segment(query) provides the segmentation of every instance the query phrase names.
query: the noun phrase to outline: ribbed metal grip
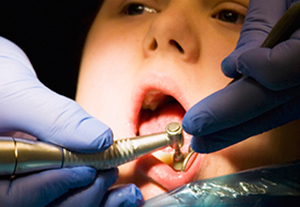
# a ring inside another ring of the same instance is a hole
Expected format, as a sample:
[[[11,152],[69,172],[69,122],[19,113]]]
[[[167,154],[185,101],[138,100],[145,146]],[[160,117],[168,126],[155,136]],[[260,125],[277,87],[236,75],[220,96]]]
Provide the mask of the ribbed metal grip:
[[[97,153],[91,154],[85,154],[81,153],[73,152],[63,149],[64,158],[63,167],[88,166],[93,167],[98,170],[103,170],[112,168],[136,159],[141,157],[154,151],[168,146],[175,146],[179,147],[183,144],[182,129],[181,125],[177,123],[170,123],[166,128],[165,132],[148,135],[129,138],[124,139],[115,141],[111,147],[105,151]]]
[[[55,145],[34,140],[30,140],[8,137],[0,137],[0,144],[3,148],[0,153],[0,176],[19,174],[51,169],[66,168],[78,166],[91,166],[98,170],[103,170],[112,168],[136,159],[153,152],[154,151],[169,146],[179,148],[183,142],[182,131],[181,125],[177,123],[171,123],[166,128],[165,132],[119,140],[115,141],[111,147],[105,151],[92,154],[79,153],[70,151]]]
[[[114,143],[110,148],[103,152],[91,154],[87,154],[72,152],[64,149],[64,160],[63,167],[68,167],[81,166],[81,165],[94,167],[95,169],[100,170],[109,169],[125,163],[131,161],[135,159],[139,156],[135,152],[134,146],[131,140],[129,138],[127,139],[119,140],[114,142]]]

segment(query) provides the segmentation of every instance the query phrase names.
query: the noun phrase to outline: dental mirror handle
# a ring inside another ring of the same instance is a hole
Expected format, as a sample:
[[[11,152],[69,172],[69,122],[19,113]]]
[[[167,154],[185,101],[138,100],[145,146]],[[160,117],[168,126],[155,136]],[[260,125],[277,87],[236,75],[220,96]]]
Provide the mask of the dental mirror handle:
[[[179,143],[183,142],[182,129],[181,125],[177,123],[171,123],[166,128],[165,132],[143,136],[141,136],[114,141],[111,147],[102,152],[88,154],[71,151],[61,147],[44,142],[10,137],[0,137],[0,176],[9,176],[26,173],[31,173],[44,170],[73,167],[78,166],[89,166],[99,170],[109,169],[141,157],[159,149],[169,146],[177,145]]]

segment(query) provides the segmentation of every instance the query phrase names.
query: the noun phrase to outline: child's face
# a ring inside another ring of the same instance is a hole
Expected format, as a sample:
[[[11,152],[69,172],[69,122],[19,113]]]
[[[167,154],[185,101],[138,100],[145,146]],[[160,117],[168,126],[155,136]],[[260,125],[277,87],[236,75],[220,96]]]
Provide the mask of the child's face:
[[[93,24],[89,33],[83,55],[77,94],[77,100],[89,113],[102,121],[112,128],[116,139],[157,132],[162,132],[167,124],[174,121],[181,122],[184,114],[190,107],[208,95],[226,86],[230,80],[223,75],[220,69],[220,63],[235,47],[247,8],[248,0],[134,0],[109,0],[104,3]],[[277,162],[283,155],[277,155],[283,144],[271,142],[271,134],[276,142],[276,136],[271,132],[250,139],[221,151],[206,155],[198,154],[190,168],[184,173],[175,172],[167,165],[152,156],[119,167],[120,173],[119,183],[135,183],[142,191],[145,199],[192,181],[225,174],[252,167]],[[167,160],[170,153],[167,150],[158,154]],[[187,151],[190,136],[186,136],[185,145],[183,151]]]

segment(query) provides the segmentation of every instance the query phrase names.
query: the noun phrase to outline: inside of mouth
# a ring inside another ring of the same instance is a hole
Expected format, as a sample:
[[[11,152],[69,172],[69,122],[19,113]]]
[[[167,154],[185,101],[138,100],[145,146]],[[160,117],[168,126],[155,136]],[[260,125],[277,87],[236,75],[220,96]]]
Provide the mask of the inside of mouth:
[[[190,166],[188,165],[190,164],[194,161],[191,160],[193,160],[192,155],[194,154],[192,150],[187,153],[184,153],[183,156],[183,161],[175,164],[174,166],[174,161],[173,157],[174,153],[166,153],[159,151],[155,151],[157,152],[152,153],[152,155],[162,162],[166,164],[170,167],[175,171],[179,172],[183,172],[189,169]]]
[[[139,123],[137,132],[137,136],[155,133],[163,132],[166,126],[171,122],[181,122],[183,115],[184,117],[185,111],[181,105],[173,96],[166,95],[158,91],[156,91],[152,93],[151,92],[147,94],[144,100],[143,105],[139,113]],[[173,158],[174,150],[170,147],[153,153],[153,156],[162,162],[168,165],[173,169]],[[185,156],[189,153],[187,153],[183,156]]]
[[[182,110],[184,110],[180,104],[176,99],[171,96],[167,95],[164,95],[159,97],[159,101],[154,101],[150,102],[150,101],[145,104],[145,99],[139,113],[139,121],[137,133],[137,136],[153,133],[155,133],[164,131],[164,127],[169,123],[164,123],[167,119],[171,119],[172,114],[168,111],[168,108],[176,106]],[[152,131],[148,129],[148,132],[145,132],[145,130],[141,129],[141,126],[147,122],[150,123],[152,122],[152,126]],[[159,122],[156,124],[153,123],[154,121]],[[160,125],[164,124],[164,126]]]

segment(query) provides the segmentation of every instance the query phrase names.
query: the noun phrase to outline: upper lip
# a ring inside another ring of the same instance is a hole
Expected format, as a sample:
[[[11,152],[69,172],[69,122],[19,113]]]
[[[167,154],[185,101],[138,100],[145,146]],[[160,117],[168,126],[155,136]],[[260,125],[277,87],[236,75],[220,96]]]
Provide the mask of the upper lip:
[[[184,94],[182,90],[176,82],[168,77],[164,77],[160,76],[158,77],[153,74],[154,77],[150,78],[149,77],[140,81],[139,80],[136,86],[135,85],[135,90],[132,94],[132,98],[131,99],[133,104],[131,109],[132,111],[130,121],[130,122],[134,124],[132,125],[134,133],[137,135],[138,131],[139,123],[139,115],[142,108],[143,102],[147,93],[154,90],[159,91],[167,96],[169,96],[173,98],[186,110],[187,110],[187,100],[185,99],[183,94]]]

